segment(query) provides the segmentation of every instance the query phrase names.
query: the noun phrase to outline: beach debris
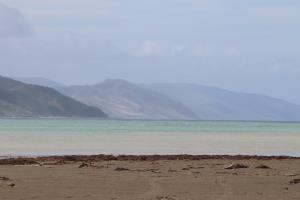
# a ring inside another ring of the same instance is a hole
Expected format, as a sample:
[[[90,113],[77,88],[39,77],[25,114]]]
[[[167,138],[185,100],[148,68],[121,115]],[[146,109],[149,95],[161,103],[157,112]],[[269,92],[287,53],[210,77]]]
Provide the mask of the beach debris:
[[[149,161],[154,162],[155,165],[157,161],[168,162],[174,160],[208,160],[206,159],[213,160],[211,159],[218,160],[247,160],[251,159],[264,160],[272,160],[295,159],[299,159],[295,157],[283,156],[258,156],[234,155],[235,156],[227,155],[168,155],[118,155],[116,156],[112,155],[108,155],[100,154],[98,155],[82,155],[60,156],[55,156],[33,157],[17,157],[13,158],[7,157],[0,157],[0,165],[34,165],[41,166],[41,163],[45,165],[58,165],[77,162],[91,162],[114,161]],[[211,166],[218,165],[224,165],[221,163],[216,163]],[[156,164],[161,165],[159,162]]]
[[[298,179],[294,179],[289,182],[291,184],[300,184],[300,178]]]
[[[89,164],[84,162],[85,163],[80,164],[78,167],[78,168],[89,167]]]
[[[186,170],[197,169],[202,169],[205,167],[201,166],[192,167],[194,166],[187,166],[189,167],[185,167],[180,170],[188,171]]]
[[[158,170],[160,169],[156,169],[154,168],[152,169],[141,169],[131,170],[129,171],[142,172],[147,172],[158,173],[162,173]]]
[[[0,176],[0,180],[2,181],[6,181],[10,180],[8,177]]]
[[[268,166],[263,164],[261,164],[256,167],[254,168],[259,169],[270,169],[272,168]]]
[[[17,185],[14,183],[9,183],[8,186],[11,187],[15,187]]]
[[[80,168],[91,167],[99,169],[105,168],[105,166],[97,166],[93,164],[95,163],[89,162],[83,162],[77,167]]]
[[[149,169],[151,170],[147,170],[153,173],[162,173],[157,169]]]
[[[230,175],[238,175],[238,173],[234,172],[218,172],[217,170],[216,174]]]
[[[231,164],[225,167],[224,169],[237,169],[244,168],[248,168],[248,166],[243,164],[235,163],[237,164]]]
[[[168,172],[176,172],[178,171],[170,168],[169,167]]]
[[[188,167],[190,168],[182,168],[182,170],[190,170],[192,168]]]
[[[41,164],[33,159],[17,158],[11,158],[7,159],[0,159],[0,165],[32,165],[41,166]]]
[[[116,169],[115,167],[115,171],[130,171],[130,169],[121,167],[117,167]]]

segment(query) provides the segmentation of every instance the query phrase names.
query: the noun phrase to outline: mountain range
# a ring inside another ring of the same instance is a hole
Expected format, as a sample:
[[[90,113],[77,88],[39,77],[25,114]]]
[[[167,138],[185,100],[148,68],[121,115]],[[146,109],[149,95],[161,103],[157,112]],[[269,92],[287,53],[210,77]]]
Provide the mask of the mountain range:
[[[264,95],[235,92],[215,87],[205,86],[197,84],[181,83],[165,83],[143,84],[137,84],[118,79],[110,79],[98,84],[81,86],[57,86],[54,88],[61,93],[91,106],[95,106],[107,113],[111,118],[132,119],[184,119],[207,120],[242,120],[265,121],[300,121],[300,106],[296,104],[288,102],[284,100],[266,96]]]
[[[124,80],[107,80],[102,83],[94,85],[86,86],[55,87],[57,90],[63,94],[90,105],[95,106],[107,113],[111,118],[134,119],[195,119],[196,115],[181,103],[170,98],[162,94],[129,82]]]
[[[0,76],[0,117],[106,117],[106,114],[98,108],[86,105],[69,97],[65,96],[53,89],[48,87],[41,86],[23,83],[12,79]]]
[[[39,85],[41,86],[53,88],[58,87],[63,87],[64,85],[59,83],[45,78],[39,77],[12,77],[12,79],[17,80],[21,82],[33,85]]]
[[[235,92],[223,89],[195,84],[179,83],[157,83],[155,84],[144,85],[144,87],[164,94],[177,101],[181,102],[196,114],[198,119],[209,120],[239,120],[262,121],[300,121],[300,106],[296,104],[291,103],[284,100],[266,96],[265,95]]]

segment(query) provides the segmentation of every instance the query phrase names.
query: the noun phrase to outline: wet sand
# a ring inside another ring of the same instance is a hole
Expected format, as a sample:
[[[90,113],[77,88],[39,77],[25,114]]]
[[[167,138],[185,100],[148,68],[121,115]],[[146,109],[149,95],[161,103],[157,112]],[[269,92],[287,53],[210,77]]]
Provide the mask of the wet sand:
[[[77,156],[26,158],[0,159],[0,200],[29,200],[33,199],[46,200],[74,199],[79,200],[100,200],[104,199],[113,200],[133,200],[137,199],[146,200],[208,200],[212,199],[241,200],[269,199],[276,200],[293,199],[300,200],[300,158],[284,157],[227,156],[111,156],[97,155],[99,156]]]

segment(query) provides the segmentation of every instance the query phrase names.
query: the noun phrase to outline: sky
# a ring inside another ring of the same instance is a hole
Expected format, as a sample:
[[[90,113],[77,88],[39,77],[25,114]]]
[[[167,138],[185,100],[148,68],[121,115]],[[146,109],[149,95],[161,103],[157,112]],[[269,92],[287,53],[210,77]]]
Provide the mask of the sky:
[[[232,90],[253,93],[258,93],[280,98],[300,104],[300,92],[298,92],[300,84],[300,0],[294,0],[147,0],[4,0],[0,0],[0,75],[15,77],[44,77],[67,85],[76,84],[90,84],[97,83],[109,78],[120,78],[139,83],[164,82],[185,82],[216,86]]]

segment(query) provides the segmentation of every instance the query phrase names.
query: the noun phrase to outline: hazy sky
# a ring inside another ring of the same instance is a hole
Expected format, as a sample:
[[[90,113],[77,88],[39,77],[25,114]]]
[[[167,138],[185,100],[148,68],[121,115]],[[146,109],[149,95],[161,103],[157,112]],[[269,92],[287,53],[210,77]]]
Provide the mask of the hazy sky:
[[[216,86],[239,91],[252,92],[265,94],[286,99],[300,104],[300,0],[294,0],[25,0],[0,0],[0,74],[8,76],[44,77],[67,84],[82,84],[99,82],[107,78],[122,78],[136,82],[190,82]]]

